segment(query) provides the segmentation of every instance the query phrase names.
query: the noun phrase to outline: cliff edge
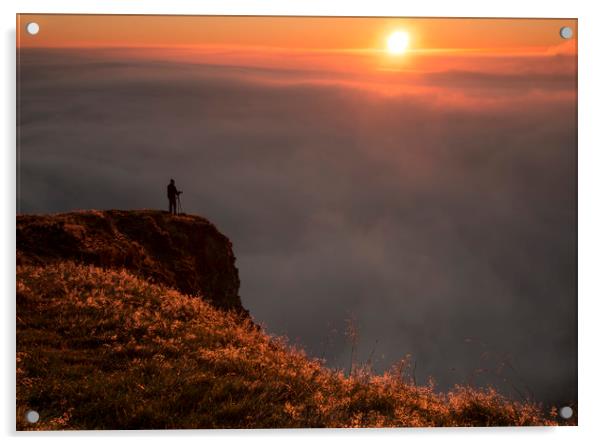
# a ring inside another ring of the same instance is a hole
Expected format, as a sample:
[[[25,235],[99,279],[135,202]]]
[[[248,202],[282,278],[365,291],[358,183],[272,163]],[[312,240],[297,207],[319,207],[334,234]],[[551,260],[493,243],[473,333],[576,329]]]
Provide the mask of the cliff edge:
[[[238,294],[240,281],[230,240],[205,218],[192,215],[173,216],[166,212],[150,210],[123,211],[119,210],[96,211],[92,210],[50,215],[18,215],[16,224],[17,265],[46,265],[52,262],[69,260],[111,269],[125,269],[150,281],[171,287],[185,294],[202,296],[205,300],[217,308],[245,312]]]

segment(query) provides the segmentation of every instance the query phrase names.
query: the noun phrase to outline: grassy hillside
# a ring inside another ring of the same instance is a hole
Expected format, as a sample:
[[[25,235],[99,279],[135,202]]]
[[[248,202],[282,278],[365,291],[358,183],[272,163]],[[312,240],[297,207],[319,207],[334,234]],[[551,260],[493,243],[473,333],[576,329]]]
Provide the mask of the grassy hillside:
[[[17,429],[83,429],[219,428],[410,426],[540,425],[553,423],[534,405],[510,402],[494,392],[458,387],[450,394],[436,394],[432,387],[415,387],[403,379],[403,369],[399,368],[379,377],[360,372],[349,378],[328,369],[280,339],[267,335],[245,317],[217,309],[201,299],[187,296],[169,288],[153,284],[127,272],[61,262],[48,266],[20,265],[17,271]],[[35,409],[41,413],[41,422],[32,426],[23,421],[27,409]]]

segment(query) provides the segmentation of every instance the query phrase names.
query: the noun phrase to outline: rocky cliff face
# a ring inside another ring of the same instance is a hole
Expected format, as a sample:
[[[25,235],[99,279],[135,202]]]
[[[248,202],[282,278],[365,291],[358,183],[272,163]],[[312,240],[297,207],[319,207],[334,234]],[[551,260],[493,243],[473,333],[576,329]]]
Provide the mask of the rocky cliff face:
[[[199,295],[216,307],[244,312],[238,293],[240,282],[231,243],[213,224],[201,217],[189,215],[171,216],[166,212],[146,210],[132,211],[109,210],[105,211],[83,211],[51,215],[19,215],[16,222],[17,264],[43,265],[50,262],[67,260],[114,269],[124,268],[151,281],[172,287],[186,294]]]

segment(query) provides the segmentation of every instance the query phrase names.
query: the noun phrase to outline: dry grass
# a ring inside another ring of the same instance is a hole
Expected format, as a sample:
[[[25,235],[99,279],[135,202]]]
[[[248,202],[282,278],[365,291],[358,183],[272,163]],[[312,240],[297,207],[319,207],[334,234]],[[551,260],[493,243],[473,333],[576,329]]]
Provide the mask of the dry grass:
[[[46,267],[19,266],[17,273],[17,429],[139,429],[162,428],[239,428],[539,425],[554,424],[536,405],[506,400],[493,390],[480,391],[460,386],[448,394],[437,394],[432,386],[417,387],[409,383],[401,365],[380,377],[358,368],[350,378],[326,368],[320,361],[308,358],[303,351],[288,346],[284,339],[269,336],[243,317],[216,309],[200,299],[183,295],[171,289],[151,284],[124,271],[115,271],[65,262]],[[27,409],[37,409],[41,415],[41,422],[32,426],[23,421]]]

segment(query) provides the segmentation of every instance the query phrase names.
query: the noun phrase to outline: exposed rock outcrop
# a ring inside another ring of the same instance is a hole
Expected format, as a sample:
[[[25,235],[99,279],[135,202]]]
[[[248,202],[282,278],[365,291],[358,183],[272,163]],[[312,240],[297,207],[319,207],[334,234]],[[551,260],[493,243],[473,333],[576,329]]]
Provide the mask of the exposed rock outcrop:
[[[172,287],[186,294],[199,295],[216,307],[244,312],[238,293],[240,282],[231,243],[213,224],[201,217],[190,215],[172,216],[166,212],[147,210],[125,211],[118,210],[98,211],[92,210],[50,215],[19,215],[16,222],[17,264],[29,264],[42,265],[54,261],[72,260],[81,263],[116,269],[124,268],[133,273],[154,282]]]

